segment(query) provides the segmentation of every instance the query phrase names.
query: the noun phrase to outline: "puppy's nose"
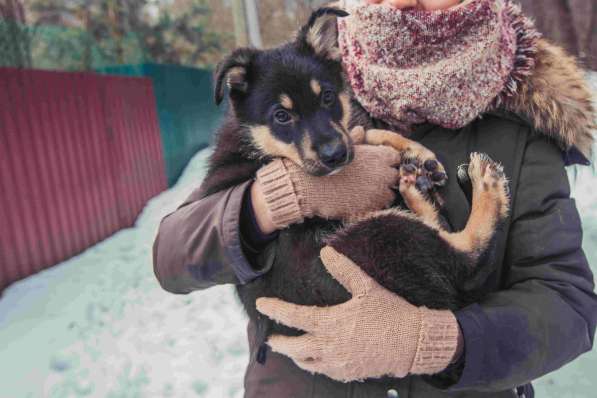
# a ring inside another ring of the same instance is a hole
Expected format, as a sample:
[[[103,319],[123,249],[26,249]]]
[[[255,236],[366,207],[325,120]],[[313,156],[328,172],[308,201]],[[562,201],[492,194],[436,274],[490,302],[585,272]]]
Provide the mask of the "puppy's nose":
[[[332,169],[337,167],[341,165],[347,161],[347,157],[348,153],[346,146],[341,140],[334,140],[334,141],[321,145],[319,148],[318,154],[321,161],[324,165]]]

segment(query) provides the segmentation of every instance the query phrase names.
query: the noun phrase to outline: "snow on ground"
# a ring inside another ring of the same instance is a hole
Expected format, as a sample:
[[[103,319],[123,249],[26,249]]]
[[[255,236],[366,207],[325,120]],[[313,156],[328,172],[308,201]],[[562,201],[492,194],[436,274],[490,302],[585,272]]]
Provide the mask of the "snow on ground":
[[[9,287],[0,301],[0,398],[43,397],[108,397],[112,398],[145,397],[242,397],[242,380],[247,358],[244,315],[230,287],[219,287],[186,296],[173,295],[161,290],[153,274],[151,263],[151,247],[160,219],[179,205],[202,180],[209,151],[205,149],[194,158],[175,187],[151,200],[139,218],[134,228],[123,230],[77,257]]]
[[[80,255],[53,268],[14,284],[6,290],[0,301],[0,398],[29,398],[106,397],[110,398],[163,397],[204,397],[217,398],[242,396],[242,380],[247,358],[245,331],[246,320],[230,286],[218,287],[184,296],[173,295],[162,291],[153,275],[151,264],[151,247],[160,219],[178,206],[203,179],[209,149],[196,155],[175,187],[151,200],[139,218],[134,228],[123,230]],[[594,398],[596,387],[597,349],[536,383],[537,397],[560,398]],[[586,169],[579,172],[574,179],[573,188],[585,229],[584,246],[593,268],[597,272],[597,177],[593,170]],[[593,87],[597,93],[597,74],[592,74]]]

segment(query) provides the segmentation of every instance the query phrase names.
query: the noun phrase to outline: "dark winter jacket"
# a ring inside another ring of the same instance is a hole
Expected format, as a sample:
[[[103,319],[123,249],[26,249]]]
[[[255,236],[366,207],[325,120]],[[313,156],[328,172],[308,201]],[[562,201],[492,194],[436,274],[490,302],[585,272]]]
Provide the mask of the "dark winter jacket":
[[[271,353],[265,366],[250,362],[245,377],[246,397],[392,397],[395,390],[401,398],[416,397],[517,397],[516,388],[564,365],[592,347],[597,321],[597,299],[592,275],[581,247],[582,233],[579,216],[571,196],[564,164],[584,163],[590,154],[593,115],[589,95],[576,68],[562,71],[557,68],[574,68],[573,63],[552,65],[552,49],[540,59],[534,76],[520,91],[529,97],[504,105],[509,111],[489,113],[461,130],[449,130],[434,126],[422,126],[410,138],[420,142],[436,153],[448,171],[450,183],[440,192],[446,204],[442,214],[453,229],[463,229],[470,211],[470,198],[457,182],[456,173],[458,166],[467,162],[471,152],[484,152],[503,163],[512,193],[512,211],[509,221],[498,234],[495,257],[499,269],[485,283],[490,294],[481,302],[456,312],[464,336],[465,350],[457,369],[458,379],[448,379],[440,375],[428,378],[414,377],[342,384],[320,375],[312,375],[296,367],[290,359]],[[219,284],[242,284],[260,276],[288,254],[276,251],[289,236],[283,231],[263,250],[254,250],[241,235],[239,226],[247,183],[200,199],[201,191],[196,191],[177,211],[163,219],[154,247],[154,265],[157,278],[166,290],[176,293],[187,293]],[[248,330],[250,350],[255,352],[254,331],[250,323]],[[530,386],[518,389],[532,397]]]

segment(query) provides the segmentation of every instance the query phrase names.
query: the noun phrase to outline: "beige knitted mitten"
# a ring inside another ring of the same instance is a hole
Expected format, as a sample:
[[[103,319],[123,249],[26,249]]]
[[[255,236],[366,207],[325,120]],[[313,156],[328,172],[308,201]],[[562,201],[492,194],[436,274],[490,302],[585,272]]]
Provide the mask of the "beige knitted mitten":
[[[400,154],[387,146],[355,145],[355,159],[337,174],[323,177],[315,177],[304,172],[301,167],[286,159],[276,159],[258,171],[256,182],[261,185],[272,221],[277,228],[281,229],[295,223],[300,223],[306,218],[317,216],[329,219],[346,220],[365,213],[386,208],[395,200],[395,193],[391,190],[399,184],[399,171],[395,167],[400,163]]]
[[[409,374],[434,374],[442,371],[451,363],[457,348],[459,326],[452,312],[445,310],[431,310],[424,307],[417,307],[379,285],[348,258],[329,247],[321,250],[322,260],[327,269],[352,295],[352,299],[339,305],[328,307],[310,307],[296,305],[272,298],[257,299],[257,307],[260,312],[281,323],[303,330],[308,333],[298,337],[292,337],[277,335],[270,337],[268,343],[274,351],[289,356],[299,367],[314,373],[322,373],[333,379],[345,382],[385,376],[403,377]]]

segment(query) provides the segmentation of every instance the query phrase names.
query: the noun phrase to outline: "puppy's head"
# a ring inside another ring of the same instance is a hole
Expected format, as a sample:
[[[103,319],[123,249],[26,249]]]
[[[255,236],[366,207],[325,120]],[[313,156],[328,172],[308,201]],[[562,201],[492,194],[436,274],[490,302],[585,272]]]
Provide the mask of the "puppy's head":
[[[351,105],[349,95],[344,85],[338,47],[336,18],[348,15],[344,11],[334,8],[323,8],[314,12],[307,23],[299,32],[295,41],[274,49],[263,51],[252,49],[238,49],[220,63],[216,71],[215,101],[219,104],[223,99],[226,86],[233,112],[245,130],[259,155],[265,157],[285,157],[300,165],[309,173],[315,175],[328,175],[337,171],[353,160],[353,144],[348,132]]]

